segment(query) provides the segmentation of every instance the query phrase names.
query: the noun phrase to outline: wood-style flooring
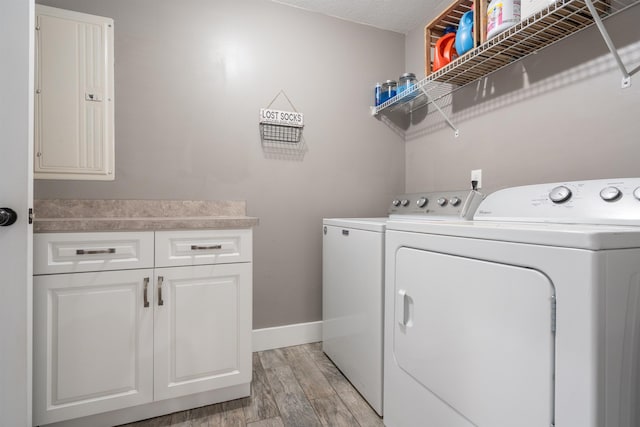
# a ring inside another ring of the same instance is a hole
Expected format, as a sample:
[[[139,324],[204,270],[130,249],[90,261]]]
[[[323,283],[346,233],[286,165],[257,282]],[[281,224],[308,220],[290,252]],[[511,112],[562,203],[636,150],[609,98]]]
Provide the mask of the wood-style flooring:
[[[126,427],[304,427],[324,426],[339,427],[344,426],[365,427],[384,426],[381,419],[321,350],[321,342],[253,353],[253,377],[250,397],[189,410],[126,425]]]

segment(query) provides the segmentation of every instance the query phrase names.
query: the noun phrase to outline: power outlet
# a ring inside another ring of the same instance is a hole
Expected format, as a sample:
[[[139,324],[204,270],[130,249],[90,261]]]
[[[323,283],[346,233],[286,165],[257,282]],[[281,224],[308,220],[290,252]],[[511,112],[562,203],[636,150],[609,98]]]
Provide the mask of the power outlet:
[[[480,169],[476,169],[478,170],[472,170],[471,173],[471,181],[477,181],[477,189],[480,189],[482,186],[482,170]]]

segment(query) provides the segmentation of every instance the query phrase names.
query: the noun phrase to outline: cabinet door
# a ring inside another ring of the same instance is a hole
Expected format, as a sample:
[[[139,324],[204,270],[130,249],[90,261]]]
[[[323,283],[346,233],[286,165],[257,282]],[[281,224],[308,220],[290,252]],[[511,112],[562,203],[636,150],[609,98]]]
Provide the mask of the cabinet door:
[[[153,401],[153,314],[152,269],[141,270],[64,274],[34,277],[34,423],[39,425],[108,411]],[[148,284],[147,295],[149,304],[145,308],[145,284]]]
[[[163,268],[155,269],[156,291],[154,342],[155,351],[154,376],[154,395],[156,400],[171,398],[251,382],[251,350],[252,286],[251,263],[233,264]]]
[[[114,110],[113,87],[113,19],[106,18],[44,6],[36,5],[36,86],[35,109],[35,156],[34,172],[37,179],[113,180],[114,144],[113,114]]]

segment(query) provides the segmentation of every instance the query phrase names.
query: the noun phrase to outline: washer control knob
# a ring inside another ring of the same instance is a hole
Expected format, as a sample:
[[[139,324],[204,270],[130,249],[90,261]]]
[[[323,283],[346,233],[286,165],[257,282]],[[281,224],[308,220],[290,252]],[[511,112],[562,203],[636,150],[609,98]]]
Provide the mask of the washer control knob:
[[[392,202],[392,204],[394,207],[398,207],[400,204],[400,200],[396,199],[395,198]]]
[[[603,189],[600,193],[600,197],[605,201],[610,202],[618,200],[621,196],[622,194],[620,190],[616,187],[612,186]]]
[[[449,204],[455,207],[456,206],[457,206],[461,203],[461,199],[458,197],[451,197],[453,198],[449,199]]]
[[[427,204],[428,203],[428,199],[426,197],[422,197],[416,201],[416,205],[420,208],[424,208]]]
[[[567,201],[571,198],[572,194],[571,190],[565,186],[558,186],[551,190],[549,197],[553,203],[563,203]]]
[[[447,203],[447,199],[443,197],[437,199],[437,204],[440,206],[445,206]]]
[[[639,200],[640,200],[640,187],[639,187],[635,189],[633,194],[636,199]]]
[[[408,206],[410,202],[408,199],[404,199],[401,201],[401,205],[404,207]]]

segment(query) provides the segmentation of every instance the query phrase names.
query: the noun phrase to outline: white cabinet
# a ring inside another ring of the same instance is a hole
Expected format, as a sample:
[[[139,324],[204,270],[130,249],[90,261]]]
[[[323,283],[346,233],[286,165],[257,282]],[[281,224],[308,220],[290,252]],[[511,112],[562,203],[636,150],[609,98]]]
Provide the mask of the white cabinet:
[[[36,4],[36,41],[35,148],[34,177],[39,179],[114,180],[114,71],[113,48],[113,19],[59,9]]]
[[[154,395],[156,399],[166,399],[249,382],[251,378],[251,323],[251,267],[249,263],[235,264],[164,268],[156,269],[156,286],[163,291],[155,306],[155,318],[154,343],[155,349],[154,372]]]
[[[34,423],[39,425],[66,420],[251,383],[252,254],[251,229],[239,230],[170,231],[164,232],[40,233],[34,236]],[[180,242],[182,266],[158,267],[169,264],[171,253],[153,256],[164,243]],[[236,262],[216,263],[230,253],[235,253]],[[177,410],[171,405],[167,405],[167,413]]]
[[[35,276],[34,284],[34,424],[39,425],[150,402],[153,398],[153,316],[152,293],[147,291],[149,306],[144,308],[144,294],[153,273],[151,269]]]
[[[252,230],[239,230],[187,231],[160,231],[155,233],[155,274],[158,297],[155,310],[155,373],[154,394],[157,399],[166,399],[251,381],[252,281]]]

